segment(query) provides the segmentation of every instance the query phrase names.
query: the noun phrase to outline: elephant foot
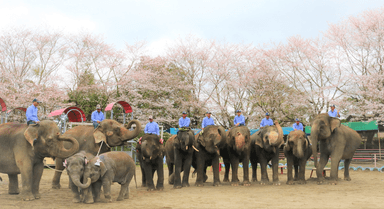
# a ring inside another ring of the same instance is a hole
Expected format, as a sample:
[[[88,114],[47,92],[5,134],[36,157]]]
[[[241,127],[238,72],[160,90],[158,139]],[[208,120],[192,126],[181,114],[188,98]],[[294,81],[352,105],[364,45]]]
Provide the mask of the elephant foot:
[[[168,179],[168,183],[171,185],[175,184],[174,183],[174,174],[171,174]]]
[[[95,197],[94,202],[101,202],[101,198],[99,197],[97,198],[96,199]]]
[[[320,185],[324,183],[325,181],[325,179],[323,178],[321,178],[317,180],[317,184]]]
[[[299,179],[298,184],[306,184],[306,180],[300,180]]]
[[[329,185],[337,185],[337,181],[331,181],[330,180]]]
[[[81,201],[80,197],[76,197],[74,198],[73,198],[72,202],[75,203],[80,203]]]
[[[182,185],[182,187],[190,187],[190,184],[186,182],[183,182]]]
[[[34,196],[35,199],[40,199],[41,197],[40,193],[35,193]]]
[[[141,187],[147,187],[146,184],[142,184]]]
[[[282,185],[281,184],[280,182],[273,182],[273,185],[278,186]]]
[[[124,200],[124,197],[120,196],[122,197],[119,196],[116,200],[116,201],[120,201]]]
[[[213,186],[221,186],[221,184],[218,180],[217,182],[215,182],[214,181]]]
[[[203,187],[204,185],[204,184],[200,182],[196,182],[195,185],[195,186],[199,187]]]
[[[173,188],[176,189],[181,189],[183,187],[180,185],[176,185],[178,186],[174,185]]]
[[[59,184],[52,184],[52,189],[60,189],[61,187],[61,185]]]
[[[24,201],[31,201],[35,199],[34,195],[30,194],[31,195],[24,195],[22,199]]]
[[[347,181],[351,181],[351,179],[348,175],[348,177],[344,177],[344,180]]]
[[[206,176],[205,174],[204,181],[205,182],[206,182],[208,178],[207,174]]]
[[[90,204],[94,203],[94,199],[92,198],[87,198],[83,201],[85,202],[83,203]]]
[[[249,181],[244,181],[242,185],[245,186],[251,186],[251,185]]]
[[[257,182],[257,179],[256,178],[252,178],[252,182]]]
[[[270,180],[261,180],[260,185],[269,185],[272,184],[268,181]]]
[[[154,188],[148,188],[147,191],[154,191],[156,189]]]
[[[227,178],[226,176],[223,180],[223,182],[229,182],[228,176]]]
[[[285,183],[288,185],[294,185],[296,183],[294,181],[290,180]]]
[[[231,186],[237,186],[235,187],[239,186],[239,183],[237,182],[233,182],[232,181]]]
[[[158,186],[157,185],[156,190],[161,191],[165,190],[164,189],[164,187],[162,186]]]
[[[16,195],[20,193],[19,188],[15,188],[17,189],[10,189],[8,190],[8,194],[15,195]]]

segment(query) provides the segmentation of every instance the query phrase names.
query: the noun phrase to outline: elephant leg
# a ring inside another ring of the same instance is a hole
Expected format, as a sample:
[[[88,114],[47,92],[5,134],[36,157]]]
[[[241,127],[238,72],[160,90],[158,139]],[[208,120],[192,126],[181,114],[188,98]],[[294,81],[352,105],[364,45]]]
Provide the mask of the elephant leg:
[[[178,149],[174,149],[174,157],[175,165],[174,182],[174,188],[180,188],[182,187],[181,182],[181,177],[182,163],[182,159],[180,151]]]
[[[32,162],[27,162],[30,160],[26,160],[24,163],[24,166],[19,166],[20,170],[22,182],[22,192],[21,190],[22,199],[27,201],[32,200],[36,199],[35,198],[32,192],[33,174]]]
[[[39,188],[41,178],[43,173],[44,167],[44,166],[43,162],[39,162],[34,165],[33,172],[32,192],[35,198],[36,199],[40,199]]]
[[[231,165],[229,161],[228,160],[224,160],[225,172],[223,182],[229,182],[229,177],[230,167]]]
[[[305,172],[306,160],[304,159],[300,159],[299,162],[299,172],[298,176],[299,184],[306,184],[305,176]]]
[[[145,167],[144,162],[141,161],[143,160],[138,161],[140,162],[140,167],[142,175],[142,187],[146,187],[147,185],[146,177],[145,172],[146,172],[144,168]]]
[[[344,180],[348,181],[352,181],[351,180],[349,173],[349,168],[351,160],[352,159],[345,159],[344,164]]]
[[[299,166],[297,162],[295,165],[294,163],[294,181],[297,181],[299,178]]]
[[[125,195],[124,194],[124,199],[129,199],[129,184],[126,188]]]
[[[163,161],[163,157],[159,158],[157,161],[157,169],[156,167],[158,177],[157,182],[156,189],[159,190],[163,190],[164,188],[164,178]]]
[[[81,201],[80,193],[79,192],[78,188],[73,182],[70,176],[69,175],[69,180],[70,188],[73,194],[73,202],[76,203],[80,203]]]
[[[95,199],[93,195],[94,195],[93,192],[94,194],[93,190],[94,190],[92,183],[91,186],[85,189],[82,189],[83,195],[84,203],[89,204],[94,203]]]
[[[239,184],[238,174],[239,160],[237,157],[231,156],[230,159],[232,167],[232,178],[231,185],[234,186],[238,186]]]
[[[213,186],[218,186],[220,185],[219,168],[219,157],[220,157],[219,155],[215,155],[213,159],[212,158],[212,163],[213,173],[214,179]]]
[[[343,154],[336,151],[334,151],[331,155],[331,175],[330,173],[331,180],[331,184],[335,185],[337,184],[338,176],[338,171],[339,163],[341,159],[342,155]]]
[[[148,162],[144,162],[142,163],[146,165],[144,165],[146,184],[148,188],[147,190],[149,191],[153,191],[155,189],[153,181],[153,171],[151,162],[147,163]]]
[[[121,201],[124,200],[125,194],[127,191],[129,184],[130,183],[124,183],[126,184],[121,184],[121,186],[118,198],[117,197],[117,201]]]
[[[189,154],[188,155],[184,161],[183,169],[184,171],[183,176],[182,185],[183,187],[187,187],[191,186],[189,184],[189,179],[190,171],[192,163],[192,154],[193,153]]]
[[[287,183],[288,185],[292,185],[294,184],[293,173],[293,169],[294,163],[293,156],[289,154],[287,156]]]
[[[278,172],[279,160],[279,153],[277,150],[273,158],[272,159],[272,165],[273,177],[273,181],[275,185],[280,185],[279,178],[278,179],[279,170]],[[277,147],[276,149],[278,150]]]
[[[174,183],[174,176],[175,174],[173,173],[174,163],[167,163],[169,176],[168,179],[168,183],[171,185],[175,184]]]
[[[205,167],[205,159],[202,153],[200,153],[203,151],[196,153],[196,164],[197,176],[195,184],[197,186],[204,186],[204,180],[206,173],[205,171],[204,173]]]
[[[243,186],[250,186],[249,177],[249,155],[247,156],[245,156],[242,161],[243,163]]]
[[[261,175],[261,184],[264,185],[269,183],[269,180],[267,172],[267,160],[264,158],[260,158],[260,159],[259,163],[260,161]]]
[[[55,171],[54,176],[52,180],[52,188],[55,189],[60,189],[61,187],[60,183],[60,179],[62,174],[62,172],[59,172],[62,171],[66,168],[63,165],[64,160],[60,158],[56,158],[55,161],[55,169],[59,171],[57,171]]]
[[[100,194],[102,183],[100,180],[98,181],[97,181],[91,184],[92,188],[92,190],[94,202],[100,202],[101,198],[100,200]]]
[[[327,154],[321,153],[320,156],[320,160],[316,169],[316,172],[318,184],[322,184],[325,178],[324,178],[322,174],[323,172],[323,170],[325,166],[328,162],[329,156]]]
[[[111,180],[103,179],[102,183],[104,192],[105,199],[109,200],[108,201],[108,202],[112,202],[111,193]]]
[[[251,160],[252,172],[252,180],[253,182],[257,182],[257,162],[252,162]]]
[[[18,178],[17,174],[8,174],[9,179],[9,183],[8,192],[10,194],[18,194],[20,193],[18,183]]]

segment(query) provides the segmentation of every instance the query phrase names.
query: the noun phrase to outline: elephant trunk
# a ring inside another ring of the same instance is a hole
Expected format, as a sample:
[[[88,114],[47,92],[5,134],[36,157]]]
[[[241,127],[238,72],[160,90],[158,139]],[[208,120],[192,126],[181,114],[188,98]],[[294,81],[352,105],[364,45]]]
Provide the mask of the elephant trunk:
[[[77,140],[73,137],[65,136],[62,135],[57,138],[61,141],[66,141],[70,142],[72,146],[71,147],[70,149],[65,149],[63,145],[63,143],[61,143],[61,146],[59,146],[58,150],[52,155],[59,158],[67,158],[73,155],[78,152],[79,148],[79,144]]]
[[[139,121],[137,120],[132,120],[124,127],[126,128],[122,127],[121,128],[122,137],[123,141],[127,141],[132,139],[136,137],[140,134],[141,130],[141,125]],[[129,130],[134,123],[136,125],[135,129],[131,131]]]
[[[87,178],[87,180],[85,184],[83,184],[81,183],[79,178],[77,177],[74,179],[72,178],[73,183],[78,187],[82,189],[87,189],[91,184],[91,179],[89,178]]]
[[[312,125],[311,134],[310,138],[311,136],[312,148],[312,152],[314,160],[314,166],[317,167],[317,162],[318,164],[317,157],[317,146],[319,135],[318,137],[319,131],[316,125],[315,125],[313,127]]]
[[[237,132],[235,136],[235,142],[236,150],[240,152],[244,150],[245,140],[245,136],[242,134],[238,132]]]
[[[280,146],[284,141],[284,134],[282,128],[278,122],[279,121],[275,121],[274,123],[277,129],[278,133],[278,138],[276,142],[274,144],[278,146]]]
[[[293,150],[293,154],[298,158],[303,158],[304,154],[303,145],[304,141],[298,141],[294,149]]]

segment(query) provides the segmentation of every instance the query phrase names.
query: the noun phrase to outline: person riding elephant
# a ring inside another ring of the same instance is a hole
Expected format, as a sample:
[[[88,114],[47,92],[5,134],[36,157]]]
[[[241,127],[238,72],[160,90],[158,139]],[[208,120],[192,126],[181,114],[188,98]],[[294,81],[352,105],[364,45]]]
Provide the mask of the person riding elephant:
[[[257,132],[251,135],[251,154],[250,156],[252,168],[252,181],[257,181],[257,174],[256,176],[257,168],[257,163],[260,163],[261,171],[261,184],[265,184],[269,183],[269,180],[267,172],[267,165],[270,160],[272,160],[273,181],[275,185],[280,185],[278,178],[279,149],[284,142],[283,135],[283,131],[281,127],[277,121],[275,121],[275,125],[270,126],[266,126]]]
[[[312,146],[308,138],[305,133],[301,130],[295,130],[291,131],[287,137],[287,141],[284,147],[284,153],[287,159],[287,184],[291,185],[294,184],[294,181],[298,181],[299,184],[306,184],[305,177],[305,168],[307,160],[311,157],[312,153]],[[293,179],[292,170],[293,166],[295,170],[295,174]]]
[[[206,180],[207,177],[206,172],[207,167],[212,165],[213,171],[213,185],[216,186],[220,185],[219,170],[219,166],[220,150],[225,146],[226,140],[226,136],[225,129],[220,126],[209,125],[204,128],[203,134],[195,135],[195,146],[197,150],[194,152],[192,165],[196,170],[197,173],[196,186],[203,186],[203,184]]]
[[[114,120],[108,119],[104,119],[95,130],[93,126],[77,126],[65,132],[64,136],[72,137],[76,139],[80,146],[79,152],[84,151],[93,155],[95,155],[110,151],[112,147],[119,146],[123,145],[126,141],[133,139],[138,136],[141,131],[141,123],[137,120],[131,120],[125,127],[121,124]],[[52,181],[52,188],[56,189],[60,189],[60,179],[62,172],[59,172],[65,169],[63,165],[64,158],[57,158],[55,163],[57,171],[56,170]],[[136,126],[134,130],[129,130],[134,123]],[[69,145],[64,144],[65,147]]]
[[[220,151],[224,161],[225,165],[225,171],[224,182],[229,182],[229,175],[230,165],[232,168],[232,181],[231,186],[238,186],[239,181],[238,176],[238,170],[239,162],[243,162],[243,186],[250,186],[249,177],[249,164],[251,147],[250,132],[247,126],[236,126],[227,131],[227,136],[225,148]]]
[[[338,179],[338,169],[340,160],[344,158],[344,180],[350,181],[351,179],[349,173],[349,166],[356,149],[360,146],[362,139],[356,131],[346,126],[341,124],[340,119],[334,117],[330,117],[327,113],[323,113],[316,116],[312,122],[311,133],[310,137],[313,145],[312,147],[312,151],[314,159],[314,163],[316,168],[317,180],[319,184],[323,183],[324,179],[322,172],[330,157],[331,159],[331,171],[330,178],[331,176],[330,184],[336,184]],[[317,160],[317,145],[319,141],[320,147],[320,161]]]
[[[168,166],[169,174],[169,184],[173,184],[174,188],[189,187],[189,178],[190,170],[192,163],[193,152],[195,148],[194,145],[195,137],[193,131],[189,128],[184,127],[183,129],[179,130],[177,134],[168,139],[166,143],[165,148],[166,161]],[[181,179],[181,172],[184,172],[182,180]]]
[[[66,158],[78,152],[79,148],[79,144],[75,138],[68,136],[61,135],[60,131],[55,122],[46,120],[44,120],[36,124],[31,125],[14,123],[6,123],[0,125],[0,173],[6,173],[9,177],[9,183],[8,194],[19,194],[18,179],[18,174],[21,174],[22,186],[21,194],[23,200],[31,200],[40,198],[39,190],[39,186],[42,175],[44,169],[44,165],[43,161],[45,157],[55,157]],[[68,142],[68,147],[64,147],[64,142]]]
[[[85,167],[89,160],[90,160],[95,157],[91,153],[87,153],[83,151],[80,152],[64,160],[63,166],[66,168],[69,178],[69,182],[70,188],[74,196],[73,201],[73,202],[77,203],[85,201],[85,203],[89,203],[93,202],[93,198],[91,202],[88,202],[90,198],[85,198],[84,189],[82,188],[83,184],[82,184],[84,173]]]

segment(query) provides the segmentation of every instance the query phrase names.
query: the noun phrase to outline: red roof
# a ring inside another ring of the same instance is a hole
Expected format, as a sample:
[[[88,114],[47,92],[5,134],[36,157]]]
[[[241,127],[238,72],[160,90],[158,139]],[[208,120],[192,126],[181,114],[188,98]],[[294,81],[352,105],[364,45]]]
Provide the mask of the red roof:
[[[124,109],[125,113],[132,113],[132,107],[129,105],[130,104],[124,101],[119,101],[117,102],[116,102],[108,104],[106,108],[105,107],[105,111],[109,111],[112,110],[113,106],[117,103],[121,105]]]
[[[54,111],[49,114],[48,117],[59,116],[63,113],[67,114],[69,122],[82,122],[86,121],[86,117],[83,110],[81,108],[73,106],[74,107],[70,107],[57,110]]]
[[[27,108],[22,107],[18,107],[7,111],[8,114],[10,112],[17,109],[22,111],[26,112]]]
[[[4,112],[7,110],[6,104],[5,103],[3,99],[1,97],[0,99],[1,111]]]

